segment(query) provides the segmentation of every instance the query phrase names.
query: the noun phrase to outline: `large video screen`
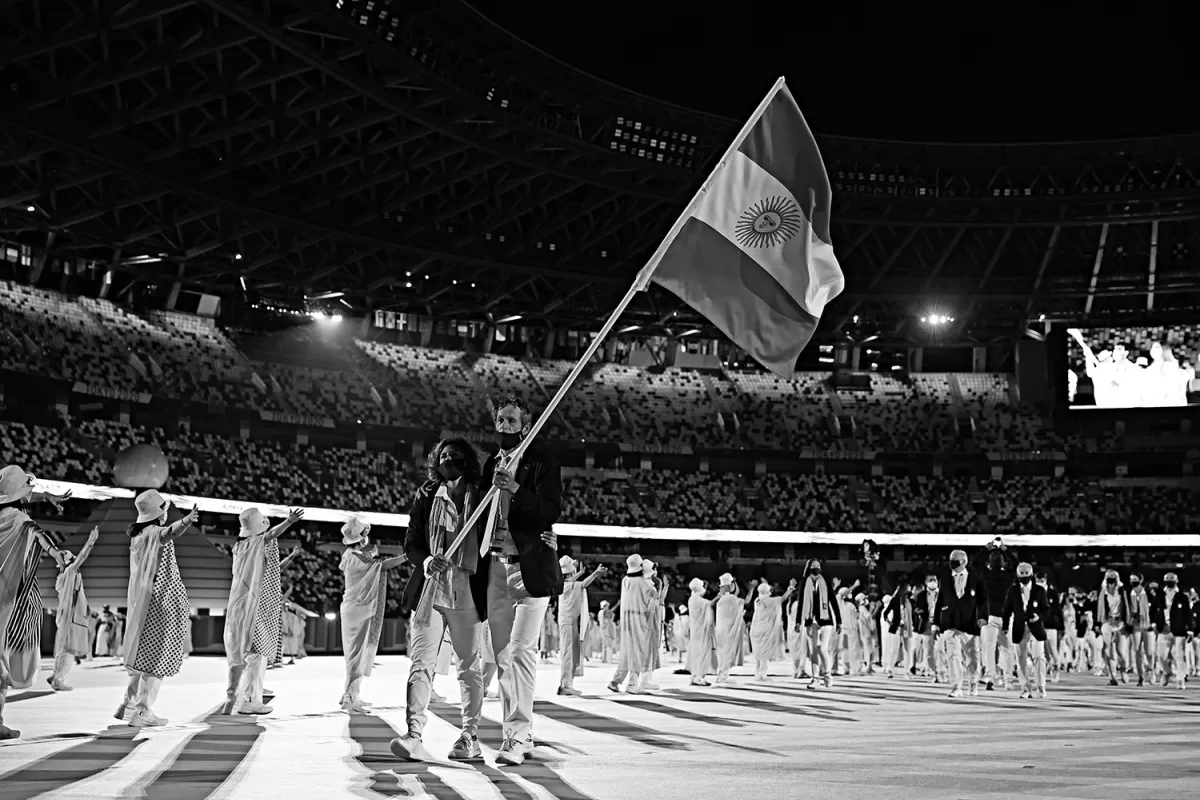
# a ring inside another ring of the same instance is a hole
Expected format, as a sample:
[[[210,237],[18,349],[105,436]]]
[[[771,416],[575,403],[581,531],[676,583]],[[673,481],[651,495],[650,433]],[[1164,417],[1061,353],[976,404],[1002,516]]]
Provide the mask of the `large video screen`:
[[[1097,408],[1102,409],[1181,407],[1200,404],[1200,385],[1196,380],[1197,357],[1200,352],[1200,325],[1172,325],[1166,326],[1068,329],[1067,346],[1067,376],[1068,404],[1071,409]]]

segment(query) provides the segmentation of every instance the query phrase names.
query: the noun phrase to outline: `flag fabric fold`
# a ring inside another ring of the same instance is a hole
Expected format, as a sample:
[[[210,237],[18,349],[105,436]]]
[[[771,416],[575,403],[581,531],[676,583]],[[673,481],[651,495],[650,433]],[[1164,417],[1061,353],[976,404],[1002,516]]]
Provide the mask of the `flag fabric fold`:
[[[810,340],[826,305],[844,290],[844,277],[833,251],[830,234],[831,186],[816,142],[792,96],[781,79],[745,127],[726,156],[688,207],[649,277],[701,313],[764,367],[785,378],[794,374],[796,360]]]

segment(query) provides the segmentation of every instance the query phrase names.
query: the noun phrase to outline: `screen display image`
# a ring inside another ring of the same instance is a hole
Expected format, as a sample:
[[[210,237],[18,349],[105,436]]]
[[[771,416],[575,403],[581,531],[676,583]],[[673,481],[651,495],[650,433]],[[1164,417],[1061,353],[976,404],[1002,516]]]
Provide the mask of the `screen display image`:
[[[1116,409],[1177,407],[1200,404],[1200,386],[1196,381],[1197,356],[1200,351],[1200,325],[1172,325],[1164,326],[1075,329],[1067,329],[1067,380],[1068,404],[1071,409],[1098,408]]]

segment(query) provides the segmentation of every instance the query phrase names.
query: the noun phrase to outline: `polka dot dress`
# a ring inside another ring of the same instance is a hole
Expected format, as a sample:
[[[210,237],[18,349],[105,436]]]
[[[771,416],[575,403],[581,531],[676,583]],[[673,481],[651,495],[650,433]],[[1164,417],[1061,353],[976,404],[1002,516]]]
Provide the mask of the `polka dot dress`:
[[[186,629],[190,624],[190,602],[178,568],[173,540],[161,544],[158,569],[138,644],[136,657],[132,669],[157,677],[170,677],[179,673],[183,661]],[[148,531],[144,535],[156,535],[158,531]]]
[[[265,543],[262,584],[255,616],[255,622],[252,646],[253,652],[262,654],[267,665],[273,664],[278,657],[281,643],[282,601],[279,546],[277,538]]]

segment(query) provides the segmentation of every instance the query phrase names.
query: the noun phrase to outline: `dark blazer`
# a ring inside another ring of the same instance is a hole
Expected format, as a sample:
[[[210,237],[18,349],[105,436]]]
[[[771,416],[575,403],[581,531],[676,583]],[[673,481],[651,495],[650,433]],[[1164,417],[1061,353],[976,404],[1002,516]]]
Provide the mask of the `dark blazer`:
[[[527,591],[534,597],[549,597],[561,594],[564,583],[556,549],[547,546],[541,539],[542,532],[550,531],[560,515],[562,490],[560,465],[552,455],[531,446],[523,454],[515,476],[520,488],[513,494],[509,510],[509,532],[517,548],[522,577]],[[485,461],[482,471],[481,487],[486,492],[491,486],[499,454],[493,454]],[[490,556],[481,559],[481,569],[490,566]]]
[[[440,484],[436,481],[428,481],[418,489],[410,510],[410,522],[404,540],[404,552],[413,567],[413,572],[404,590],[403,597],[404,606],[413,612],[417,608],[426,579],[424,569],[425,560],[431,556],[429,540],[428,523],[434,500]],[[470,582],[472,597],[481,622],[487,619],[487,589],[489,572],[487,559],[481,557]],[[486,520],[484,516],[479,523],[480,531]]]
[[[981,627],[987,623],[989,615],[989,607],[987,591],[984,582],[974,573],[968,569],[964,592],[961,598],[956,595],[954,574],[949,571],[942,576],[938,602],[940,607],[938,616],[940,628],[944,631],[954,630],[973,635],[979,635]]]
[[[917,617],[916,603],[912,599],[911,593],[904,597],[898,589],[893,595],[887,607],[883,613],[881,619],[889,624],[888,632],[894,634],[899,634],[903,616],[901,603],[905,601],[909,602],[913,626],[913,632],[916,632],[918,622]]]
[[[939,624],[938,617],[938,609],[930,604],[931,597],[927,588],[918,594],[912,603],[914,622],[914,632],[923,635],[928,635],[932,634],[931,627]],[[939,586],[937,597],[937,604],[941,603],[944,590]]]
[[[1023,640],[1027,627],[1035,640],[1046,641],[1046,622],[1049,611],[1049,603],[1045,589],[1035,583],[1031,583],[1030,594],[1028,605],[1023,602],[1020,584],[1018,583],[1010,587],[1001,612],[1002,622],[1002,630],[1008,630],[1010,618],[1012,622],[1012,641],[1015,645]]]
[[[1155,628],[1160,634],[1169,633],[1174,636],[1185,636],[1192,631],[1193,615],[1194,611],[1187,596],[1181,591],[1177,590],[1172,599],[1169,630],[1167,625],[1166,612],[1165,592],[1158,593],[1153,599],[1151,610],[1151,617]]]
[[[1055,630],[1059,632],[1063,632],[1065,626],[1062,603],[1062,599],[1057,591],[1047,591],[1047,611],[1045,615],[1045,628],[1048,630]]]

